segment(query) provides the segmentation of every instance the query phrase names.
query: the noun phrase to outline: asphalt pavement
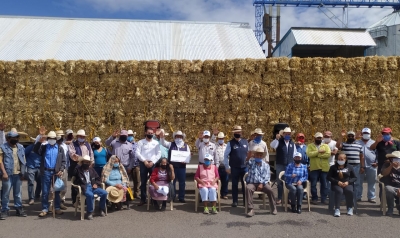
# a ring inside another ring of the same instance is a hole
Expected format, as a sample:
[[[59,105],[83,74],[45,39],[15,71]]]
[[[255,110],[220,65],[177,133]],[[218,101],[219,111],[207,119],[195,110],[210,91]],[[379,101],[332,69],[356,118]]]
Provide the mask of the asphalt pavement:
[[[40,202],[36,201],[32,206],[27,205],[27,183],[23,182],[23,201],[28,217],[22,218],[15,216],[15,211],[11,209],[11,215],[6,221],[0,221],[0,237],[30,237],[34,238],[59,237],[69,237],[73,238],[82,237],[187,237],[331,237],[399,237],[399,226],[400,216],[396,215],[392,217],[384,217],[379,210],[379,198],[377,204],[366,203],[366,184],[364,184],[363,202],[359,202],[358,214],[353,216],[346,216],[345,206],[341,208],[342,214],[339,218],[333,217],[332,213],[328,212],[327,205],[312,205],[309,213],[304,200],[302,214],[294,214],[290,212],[284,212],[282,205],[278,206],[278,215],[271,215],[268,210],[262,209],[262,201],[255,196],[255,216],[249,219],[245,215],[240,194],[239,201],[239,206],[233,209],[230,205],[232,201],[230,194],[228,200],[221,200],[222,210],[218,215],[204,215],[202,205],[196,214],[194,210],[194,183],[191,177],[187,183],[186,203],[174,203],[174,210],[161,212],[151,207],[147,212],[146,206],[138,207],[138,200],[134,201],[131,205],[131,210],[124,210],[111,212],[105,217],[95,216],[93,221],[80,221],[80,215],[74,216],[74,209],[71,203],[69,190],[67,202],[68,210],[62,215],[57,215],[55,219],[50,215],[45,218],[38,218],[41,208]],[[276,185],[273,189],[276,193]]]

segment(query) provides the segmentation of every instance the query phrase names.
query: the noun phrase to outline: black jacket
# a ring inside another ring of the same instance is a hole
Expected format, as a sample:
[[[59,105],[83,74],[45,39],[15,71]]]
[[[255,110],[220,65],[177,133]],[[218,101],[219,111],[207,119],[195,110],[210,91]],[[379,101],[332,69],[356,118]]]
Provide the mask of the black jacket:
[[[34,146],[33,151],[36,153],[41,156],[40,168],[41,174],[43,174],[45,169],[45,158],[47,145],[43,145],[39,142],[37,142]],[[59,145],[58,146],[58,152],[57,159],[55,167],[55,173],[57,173],[60,171],[64,171],[64,170],[66,167],[66,162],[67,162],[63,148]]]
[[[332,184],[333,185],[338,185],[338,182],[348,182],[350,186],[351,185],[357,180],[354,170],[352,166],[346,163],[344,167],[341,171],[342,171],[343,177],[342,179],[339,178],[339,174],[340,170],[338,168],[337,162],[336,164],[331,166],[327,176],[327,180],[329,180]]]
[[[86,178],[84,174],[84,171],[81,166],[77,166],[79,167],[76,167],[74,175],[75,179],[74,184],[80,186],[83,194],[86,192]],[[101,188],[102,183],[100,178],[96,171],[92,168],[89,168],[89,174],[91,182],[91,185],[97,184],[98,188]]]

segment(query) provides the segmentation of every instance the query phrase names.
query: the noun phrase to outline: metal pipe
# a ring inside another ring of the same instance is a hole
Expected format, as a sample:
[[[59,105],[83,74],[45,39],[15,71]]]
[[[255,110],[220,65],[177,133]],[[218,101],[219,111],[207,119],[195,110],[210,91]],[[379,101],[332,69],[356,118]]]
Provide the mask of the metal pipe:
[[[276,32],[276,46],[279,43],[280,39],[280,5],[277,5],[277,17]]]
[[[268,57],[272,57],[272,41],[273,43],[272,34],[272,29],[273,13],[273,9],[271,4],[269,7],[269,24],[268,26],[269,30],[268,47]]]

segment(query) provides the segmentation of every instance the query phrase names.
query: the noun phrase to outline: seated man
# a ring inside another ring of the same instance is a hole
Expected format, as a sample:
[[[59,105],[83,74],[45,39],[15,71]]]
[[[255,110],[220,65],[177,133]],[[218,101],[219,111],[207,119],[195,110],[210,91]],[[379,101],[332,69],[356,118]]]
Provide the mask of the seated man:
[[[395,151],[391,153],[393,154],[387,154],[386,156],[389,160],[383,165],[382,170],[382,174],[383,176],[388,178],[388,182],[385,187],[388,210],[386,214],[389,216],[393,216],[394,202],[395,197],[400,198],[400,153],[399,151]],[[397,208],[400,215],[400,208],[398,205]]]
[[[248,205],[249,211],[247,215],[249,217],[254,216],[253,203],[253,195],[255,191],[261,191],[267,194],[269,201],[271,211],[273,215],[277,214],[275,198],[272,189],[268,183],[270,179],[270,168],[269,164],[264,161],[265,153],[263,149],[258,147],[253,149],[252,153],[249,153],[246,159],[246,164],[248,168],[248,175],[246,178],[247,187],[246,185],[246,201]],[[251,156],[255,159],[250,160]]]
[[[106,191],[100,188],[101,184],[101,180],[99,176],[94,169],[95,168],[90,167],[91,163],[90,156],[86,155],[78,158],[78,165],[75,170],[75,180],[74,184],[81,186],[82,192],[86,196],[87,214],[87,220],[93,220],[94,200],[94,194],[96,194],[100,197],[100,201],[99,205],[100,209],[100,216],[103,217],[105,216],[106,203],[107,193]]]
[[[205,154],[204,159],[204,163],[199,165],[194,178],[197,182],[201,198],[204,204],[204,214],[209,214],[208,202],[212,202],[212,209],[211,214],[218,214],[216,207],[217,196],[217,192],[219,176],[218,169],[212,162],[212,156],[209,154]]]

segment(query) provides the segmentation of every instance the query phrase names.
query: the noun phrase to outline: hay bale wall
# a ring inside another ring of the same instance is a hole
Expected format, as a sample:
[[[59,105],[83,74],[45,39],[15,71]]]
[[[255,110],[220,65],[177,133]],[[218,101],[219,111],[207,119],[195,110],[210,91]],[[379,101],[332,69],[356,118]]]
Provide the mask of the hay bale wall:
[[[400,130],[398,122],[400,101],[399,92],[399,58],[393,57],[345,58],[313,58],[301,59],[273,58],[264,60],[188,61],[83,61],[34,61],[0,62],[0,121],[35,136],[38,126],[44,125],[49,129],[76,129],[84,128],[91,137],[100,136],[104,139],[116,128],[127,128],[136,130],[140,137],[143,131],[143,121],[150,119],[158,119],[169,132],[179,129],[184,131],[188,136],[188,142],[193,145],[198,131],[218,126],[226,133],[235,124],[242,125],[247,133],[259,126],[269,133],[272,129],[272,125],[279,122],[287,122],[298,132],[304,132],[309,140],[316,131],[332,130],[336,138],[342,129],[360,130],[365,126],[371,127],[375,136],[382,127],[389,126],[393,128],[395,136],[399,137]]]

